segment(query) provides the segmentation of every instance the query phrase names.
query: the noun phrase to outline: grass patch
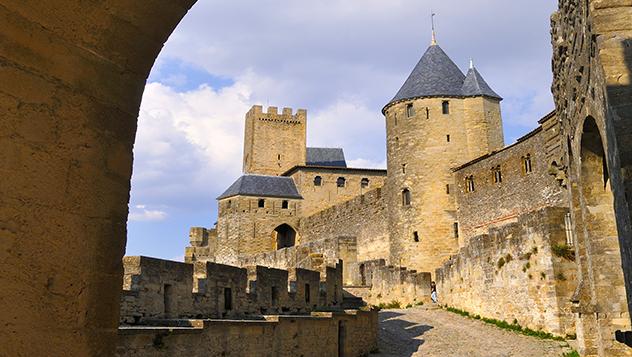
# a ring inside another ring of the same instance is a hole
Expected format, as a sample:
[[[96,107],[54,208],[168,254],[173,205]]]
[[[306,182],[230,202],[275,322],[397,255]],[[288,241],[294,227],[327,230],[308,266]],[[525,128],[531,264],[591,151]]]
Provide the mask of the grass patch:
[[[575,261],[575,252],[574,248],[566,244],[557,244],[552,246],[552,251],[555,256],[563,258],[570,261]]]
[[[581,357],[579,353],[576,351],[574,350],[570,352],[564,354],[563,357]]]
[[[381,303],[376,306],[379,310],[388,309],[400,309],[401,307],[401,303],[398,301],[394,300],[389,303]]]
[[[529,328],[520,326],[515,318],[512,324],[505,321],[494,319],[482,317],[479,315],[473,315],[466,311],[451,307],[447,306],[445,308],[446,310],[460,315],[465,317],[483,321],[483,322],[494,325],[502,329],[509,330],[525,335],[535,337],[540,339],[544,339],[560,341],[565,341],[563,337],[556,336],[547,332],[533,330]]]

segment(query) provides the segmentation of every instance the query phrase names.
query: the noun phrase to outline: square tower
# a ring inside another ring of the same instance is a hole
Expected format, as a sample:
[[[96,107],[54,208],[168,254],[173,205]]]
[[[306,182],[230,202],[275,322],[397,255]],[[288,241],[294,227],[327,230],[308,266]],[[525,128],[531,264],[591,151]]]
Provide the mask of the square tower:
[[[293,115],[291,108],[283,108],[282,113],[278,113],[277,107],[269,107],[267,112],[263,112],[262,106],[256,105],[250,109],[246,115],[243,166],[243,172],[247,174],[272,175],[279,175],[298,165],[305,165],[306,159],[306,123],[307,115],[306,110],[300,109]]]

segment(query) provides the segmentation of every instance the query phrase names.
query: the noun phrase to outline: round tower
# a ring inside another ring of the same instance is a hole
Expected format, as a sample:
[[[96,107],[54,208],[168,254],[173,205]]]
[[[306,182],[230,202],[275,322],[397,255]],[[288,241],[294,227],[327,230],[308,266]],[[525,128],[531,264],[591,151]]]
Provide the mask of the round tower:
[[[500,107],[501,98],[485,82],[480,74],[472,65],[466,76],[436,43],[433,37],[433,41],[397,94],[383,109],[386,120],[388,173],[386,185],[390,233],[390,263],[421,271],[434,272],[450,255],[456,253],[459,247],[459,238],[454,191],[457,187],[453,181],[453,168],[504,146]]]

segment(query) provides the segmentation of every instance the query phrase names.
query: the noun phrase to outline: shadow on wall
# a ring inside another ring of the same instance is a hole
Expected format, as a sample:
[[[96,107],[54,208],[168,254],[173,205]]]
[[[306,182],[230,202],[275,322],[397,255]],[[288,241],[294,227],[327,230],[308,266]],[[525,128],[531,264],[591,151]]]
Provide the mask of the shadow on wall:
[[[427,325],[421,325],[398,318],[404,314],[392,311],[384,311],[379,313],[379,324],[380,328],[378,334],[378,344],[380,352],[375,356],[380,357],[394,356],[401,357],[409,357],[414,355],[425,341],[419,337],[435,327]]]

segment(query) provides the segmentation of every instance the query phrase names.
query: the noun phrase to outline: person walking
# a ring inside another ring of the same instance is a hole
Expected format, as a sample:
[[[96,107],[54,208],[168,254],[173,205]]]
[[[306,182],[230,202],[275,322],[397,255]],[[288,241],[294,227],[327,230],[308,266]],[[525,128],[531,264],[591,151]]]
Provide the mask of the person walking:
[[[431,283],[431,298],[433,303],[438,303],[438,299],[437,295],[436,284],[433,280]]]

